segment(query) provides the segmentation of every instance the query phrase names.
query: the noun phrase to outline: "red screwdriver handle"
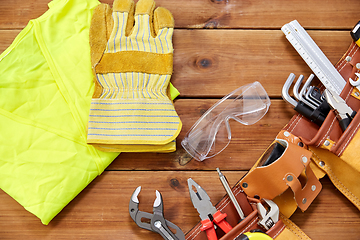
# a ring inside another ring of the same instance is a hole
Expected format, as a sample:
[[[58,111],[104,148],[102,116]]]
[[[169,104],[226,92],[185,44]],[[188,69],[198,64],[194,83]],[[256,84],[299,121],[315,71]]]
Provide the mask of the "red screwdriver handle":
[[[232,228],[231,226],[225,219],[227,215],[226,213],[222,213],[219,211],[217,211],[213,216],[214,220],[213,220],[215,224],[219,226],[225,233],[228,233]]]
[[[202,231],[206,231],[206,233],[208,240],[218,240],[213,223],[208,219],[204,219],[206,220],[202,220],[201,223],[202,225],[200,229]]]

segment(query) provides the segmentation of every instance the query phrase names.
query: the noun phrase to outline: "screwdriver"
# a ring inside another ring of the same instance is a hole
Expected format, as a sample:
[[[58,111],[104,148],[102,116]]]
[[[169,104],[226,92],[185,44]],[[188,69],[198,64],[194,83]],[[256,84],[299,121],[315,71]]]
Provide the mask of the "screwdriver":
[[[216,168],[217,171],[219,175],[220,180],[226,191],[235,208],[239,215],[241,219],[241,220],[245,218],[244,214],[232,191],[225,176],[223,175],[219,169],[220,168]]]

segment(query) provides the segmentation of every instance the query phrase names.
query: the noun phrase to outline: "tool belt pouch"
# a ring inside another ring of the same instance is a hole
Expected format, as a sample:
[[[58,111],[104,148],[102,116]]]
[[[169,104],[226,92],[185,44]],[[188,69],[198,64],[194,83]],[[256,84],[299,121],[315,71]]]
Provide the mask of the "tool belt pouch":
[[[243,233],[256,229],[260,229],[274,239],[285,239],[289,240],[296,239],[309,239],[304,232],[301,231],[295,224],[281,214],[278,221],[269,230],[265,230],[259,223],[260,222],[259,215],[256,205],[261,200],[247,197],[239,183],[232,190],[246,217],[245,219],[241,220],[229,198],[227,195],[216,205],[216,208],[227,215],[226,220],[233,228],[226,234],[218,227],[216,230],[217,237],[221,240],[233,240]],[[200,222],[195,226],[186,235],[186,240],[206,240],[208,239],[205,231],[201,231],[201,224]]]
[[[261,228],[258,223],[259,219],[255,200],[263,198],[273,200],[278,206],[280,210],[280,220],[267,232],[273,239],[311,239],[288,219],[298,207],[304,212],[322,189],[319,179],[327,174],[333,183],[354,205],[360,209],[360,185],[356,183],[360,176],[360,161],[356,161],[360,146],[360,135],[357,131],[360,127],[360,114],[357,114],[343,133],[334,112],[330,111],[321,127],[299,114],[295,115],[278,135],[275,140],[250,170],[233,189],[235,195],[244,211],[246,218],[239,222],[236,211],[227,195],[216,205],[217,209],[228,215],[226,219],[234,228],[225,235],[218,228],[217,233],[220,239],[234,239],[242,233],[247,232],[253,229]],[[335,66],[344,79],[355,78],[355,73],[360,71],[360,48],[353,42],[344,56]],[[360,112],[360,93],[347,82],[345,87],[340,95],[354,111]],[[206,233],[200,231],[201,223],[198,223],[186,236],[187,240],[207,239]],[[248,203],[244,204],[244,196],[248,196]]]
[[[358,161],[358,156],[360,152],[360,135],[358,130],[360,126],[360,114],[356,114],[350,124],[343,133],[334,112],[330,111],[321,127],[318,126],[299,114],[294,116],[284,129],[292,135],[297,136],[301,141],[312,153],[311,159],[313,164],[310,165],[318,179],[327,174],[333,183],[356,207],[360,209],[360,185],[356,183],[360,176],[360,161]],[[340,95],[352,109],[358,113],[360,108],[360,94],[357,89],[351,86],[348,79],[358,80],[355,73],[359,72],[360,66],[360,54],[359,47],[353,42],[346,53],[342,58],[335,66],[336,68],[347,82],[345,87]]]
[[[286,131],[281,131],[275,140],[260,158],[254,166],[240,181],[242,188],[249,197],[263,198],[272,200],[289,189],[293,192],[293,197],[301,210],[305,211],[318,194],[322,188],[320,182],[316,177],[310,166],[312,153],[306,149],[306,146],[302,143],[300,139]]]

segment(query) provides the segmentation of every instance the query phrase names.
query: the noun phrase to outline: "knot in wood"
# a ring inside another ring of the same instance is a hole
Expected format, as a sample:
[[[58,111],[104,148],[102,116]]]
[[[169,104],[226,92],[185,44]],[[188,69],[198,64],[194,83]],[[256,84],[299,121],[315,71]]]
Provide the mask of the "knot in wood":
[[[175,178],[174,178],[170,180],[170,185],[175,188],[179,186],[180,185],[179,181]]]
[[[202,115],[208,110],[205,109],[200,109],[200,115]]]
[[[204,69],[209,68],[212,66],[212,60],[207,58],[204,58],[200,59],[196,61],[196,65],[200,68]]]
[[[182,151],[179,151],[179,155],[178,160],[180,166],[184,166],[191,161],[192,158],[193,157],[184,150],[180,150]]]
[[[219,24],[219,20],[217,19],[212,19],[207,22],[206,23],[204,27],[204,28],[208,29],[212,29],[217,28]]]

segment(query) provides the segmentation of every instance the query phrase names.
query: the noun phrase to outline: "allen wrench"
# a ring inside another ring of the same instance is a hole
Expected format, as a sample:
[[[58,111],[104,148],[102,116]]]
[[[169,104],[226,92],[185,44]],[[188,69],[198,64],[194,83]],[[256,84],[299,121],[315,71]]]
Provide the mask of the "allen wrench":
[[[294,110],[301,114],[313,122],[320,126],[321,126],[324,121],[326,116],[327,116],[328,111],[330,111],[329,107],[326,101],[325,101],[317,107],[312,104],[308,104],[310,103],[304,98],[302,96],[303,93],[297,95],[301,100],[297,101],[289,95],[289,90],[291,85],[295,78],[295,74],[291,73],[290,74],[282,88],[282,96],[284,100],[294,106]],[[307,81],[307,82],[311,82],[313,77],[314,76],[310,76]],[[301,77],[300,76],[298,81],[301,84],[300,80],[303,81]],[[304,91],[306,90],[306,86],[304,86],[301,90],[305,89]],[[295,91],[298,93],[298,90]],[[298,88],[298,84],[296,88]]]

